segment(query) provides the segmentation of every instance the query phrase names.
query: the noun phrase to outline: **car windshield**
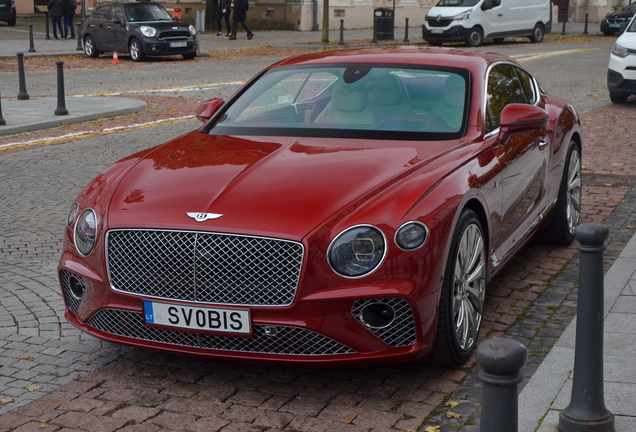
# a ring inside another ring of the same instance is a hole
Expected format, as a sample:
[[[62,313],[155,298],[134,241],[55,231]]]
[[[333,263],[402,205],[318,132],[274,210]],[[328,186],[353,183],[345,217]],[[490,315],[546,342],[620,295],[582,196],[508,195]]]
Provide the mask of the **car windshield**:
[[[634,18],[632,18],[632,19],[628,26],[626,30],[628,32],[636,32],[636,17]]]
[[[125,8],[126,9],[127,20],[131,22],[146,21],[161,21],[165,20],[172,21],[172,17],[162,6],[155,4],[142,4],[136,3]]]
[[[328,66],[275,68],[264,74],[238,97],[229,107],[225,107],[211,128],[210,133],[223,135],[228,134],[345,137],[380,139],[451,139],[460,136],[463,131],[467,109],[467,90],[468,74],[466,70],[439,68],[422,68],[386,65],[349,64]]]
[[[469,6],[474,6],[478,4],[480,0],[440,0],[437,4],[436,6],[451,7],[463,6],[461,7]]]

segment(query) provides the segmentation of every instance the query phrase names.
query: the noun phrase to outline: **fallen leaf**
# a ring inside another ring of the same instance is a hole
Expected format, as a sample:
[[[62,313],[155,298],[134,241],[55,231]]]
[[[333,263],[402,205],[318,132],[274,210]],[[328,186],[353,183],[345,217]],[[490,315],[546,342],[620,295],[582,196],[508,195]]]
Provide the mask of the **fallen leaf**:
[[[43,429],[47,427],[47,426],[46,424],[42,424],[38,426],[38,429]]]
[[[453,401],[447,401],[445,405],[450,407],[453,408],[459,405],[459,402]]]
[[[34,358],[34,356],[27,356],[29,357],[24,357],[21,359],[26,360],[30,360]]]
[[[15,402],[15,400],[14,399],[2,398],[0,400],[0,405],[3,405]]]
[[[426,427],[424,430],[424,432],[438,432],[440,430],[440,426],[429,426],[431,427]]]
[[[91,364],[90,362],[83,362],[82,365],[87,366]]]
[[[41,386],[38,386],[34,384],[32,384],[27,387],[29,391],[33,392],[34,391],[38,390],[42,388]]]
[[[446,418],[451,419],[459,419],[463,416],[462,415],[451,412],[453,411],[448,410],[446,413]]]

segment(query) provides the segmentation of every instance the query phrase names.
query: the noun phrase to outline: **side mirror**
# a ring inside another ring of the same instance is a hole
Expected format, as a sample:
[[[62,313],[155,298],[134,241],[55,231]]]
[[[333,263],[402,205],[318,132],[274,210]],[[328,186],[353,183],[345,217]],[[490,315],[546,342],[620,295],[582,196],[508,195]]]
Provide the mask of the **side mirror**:
[[[196,118],[202,122],[207,123],[222,106],[224,105],[225,101],[220,98],[214,98],[204,102],[197,108],[196,113]]]
[[[500,134],[506,134],[519,131],[544,128],[549,123],[550,117],[546,111],[539,107],[532,105],[516,103],[512,103],[507,105],[503,110],[500,117]]]
[[[492,1],[486,1],[482,4],[481,9],[483,11],[489,10],[493,8],[493,4]]]
[[[113,21],[116,24],[121,24],[122,22],[120,18],[114,18]]]

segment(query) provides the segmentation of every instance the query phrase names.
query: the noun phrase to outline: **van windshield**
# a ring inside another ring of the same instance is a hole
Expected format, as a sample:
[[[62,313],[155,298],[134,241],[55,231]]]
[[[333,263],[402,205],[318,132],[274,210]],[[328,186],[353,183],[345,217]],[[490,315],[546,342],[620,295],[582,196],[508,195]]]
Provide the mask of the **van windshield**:
[[[474,6],[478,4],[480,0],[440,0],[437,4],[436,6],[452,7],[459,6],[465,7],[466,6]]]

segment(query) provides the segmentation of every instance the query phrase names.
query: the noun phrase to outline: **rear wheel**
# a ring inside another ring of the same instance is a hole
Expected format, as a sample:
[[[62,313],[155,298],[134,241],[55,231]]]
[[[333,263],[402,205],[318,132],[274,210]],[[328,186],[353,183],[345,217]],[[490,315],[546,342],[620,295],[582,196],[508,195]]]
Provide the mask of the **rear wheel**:
[[[476,346],[484,309],[487,265],[485,240],[480,221],[475,212],[467,209],[460,216],[454,231],[446,267],[440,300],[437,328],[437,338],[432,357],[436,363],[444,365],[458,365],[467,361]]]
[[[133,61],[138,62],[145,61],[146,57],[142,46],[138,39],[132,39],[129,45],[129,52],[131,57]]]
[[[581,158],[578,145],[572,140],[569,145],[566,163],[559,190],[557,201],[554,210],[554,217],[550,225],[544,235],[544,239],[553,244],[560,245],[568,245],[572,243],[574,239],[574,233],[580,218],[582,191]]]
[[[628,95],[621,93],[610,92],[609,95],[612,102],[617,104],[621,104],[626,102],[628,98]]]
[[[466,40],[466,45],[472,47],[478,47],[482,45],[484,38],[483,32],[479,27],[475,27],[470,30],[467,41]]]
[[[87,35],[84,39],[84,51],[86,56],[90,58],[94,58],[98,57],[99,53],[97,50],[97,47],[93,38],[89,35]]]
[[[532,34],[529,38],[532,43],[540,43],[543,39],[544,38],[545,30],[543,25],[539,23],[537,23],[534,28]]]

